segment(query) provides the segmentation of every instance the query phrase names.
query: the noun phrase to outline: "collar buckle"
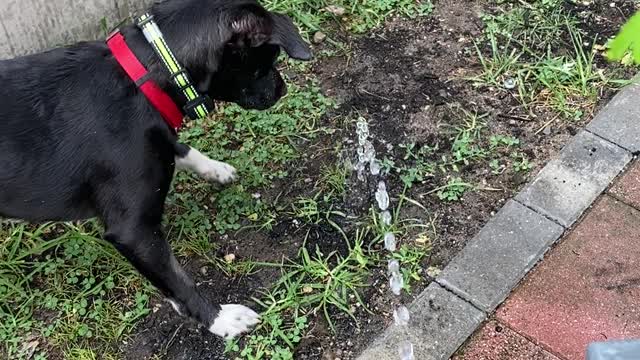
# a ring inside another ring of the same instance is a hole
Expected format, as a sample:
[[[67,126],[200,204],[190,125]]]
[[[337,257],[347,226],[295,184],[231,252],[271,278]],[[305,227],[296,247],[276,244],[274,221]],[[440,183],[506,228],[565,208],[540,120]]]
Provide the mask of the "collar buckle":
[[[201,95],[196,98],[187,102],[183,109],[186,115],[192,120],[196,120],[201,119],[207,116],[212,108],[214,110],[214,104],[211,98],[207,95]]]

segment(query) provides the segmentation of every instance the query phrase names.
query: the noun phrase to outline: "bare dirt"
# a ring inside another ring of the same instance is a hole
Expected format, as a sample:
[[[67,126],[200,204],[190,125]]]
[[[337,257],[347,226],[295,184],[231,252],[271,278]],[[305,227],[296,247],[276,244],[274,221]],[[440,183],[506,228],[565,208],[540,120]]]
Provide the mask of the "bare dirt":
[[[306,154],[292,172],[290,181],[277,185],[279,197],[290,201],[299,195],[311,195],[308,179],[319,179],[320,165],[336,163],[340,157],[353,158],[354,125],[335,122],[337,118],[365,116],[369,121],[379,158],[387,156],[402,160],[400,145],[409,143],[438,145],[440,152],[433,155],[436,159],[451,148],[452,128],[460,123],[460,109],[487,114],[485,133],[511,135],[521,139],[521,148],[535,167],[525,176],[508,172],[495,176],[485,167],[464,166],[459,170],[467,181],[497,190],[467,192],[460,202],[444,203],[434,196],[424,194],[445,182],[444,175],[436,175],[411,188],[407,195],[423,204],[434,219],[433,250],[423,266],[444,267],[505,201],[513,196],[591,117],[587,116],[579,122],[555,121],[546,132],[536,132],[551,119],[543,115],[531,120],[512,94],[501,89],[474,86],[467,78],[479,72],[480,66],[472,52],[474,39],[480,38],[483,28],[480,14],[493,11],[484,1],[437,1],[434,14],[419,20],[393,19],[383,28],[360,38],[342,37],[351,47],[351,55],[334,57],[317,62],[312,70],[320,79],[325,93],[337,99],[340,107],[325,118],[325,125],[338,130],[336,134],[322,137],[315,143],[302,146]],[[346,317],[336,313],[337,334],[332,335],[319,316],[315,321],[310,335],[303,340],[296,354],[295,359],[351,359],[391,322],[392,309],[398,301],[390,297],[384,272],[376,271],[370,275],[370,285],[362,294],[373,314],[358,312],[359,327]],[[222,342],[195,324],[181,319],[166,304],[158,303],[153,313],[137,327],[137,331],[122,347],[127,359],[151,359],[154,355],[169,359],[225,359]],[[302,229],[290,218],[282,215],[271,232],[248,232],[213,240],[220,244],[220,254],[233,253],[240,258],[262,261],[279,261],[283,256],[294,256],[308,228]],[[258,296],[258,290],[269,286],[280,273],[267,269],[243,278],[229,279],[213,269],[203,273],[203,264],[190,259],[185,265],[196,277],[204,294],[219,303],[241,302],[251,296]],[[602,39],[612,35],[634,10],[633,1],[616,1],[617,7],[610,7],[610,2],[594,1],[588,6],[567,5],[582,19],[584,31],[592,38],[597,33]],[[373,195],[376,181],[358,182],[353,175],[350,181],[348,195],[336,208],[351,215],[363,216],[375,202]],[[317,245],[324,250],[345,252],[344,242],[332,227],[312,226],[307,246],[312,249]],[[393,201],[396,205],[403,186],[395,174],[387,178]],[[404,217],[427,217],[421,209],[406,207]],[[614,91],[601,93],[598,107],[607,103]],[[431,280],[425,275],[423,281],[413,287],[415,295]],[[335,148],[338,143],[344,150],[339,154],[325,150]],[[353,231],[356,227],[344,221],[345,232]],[[340,39],[341,33],[336,30],[335,37]]]

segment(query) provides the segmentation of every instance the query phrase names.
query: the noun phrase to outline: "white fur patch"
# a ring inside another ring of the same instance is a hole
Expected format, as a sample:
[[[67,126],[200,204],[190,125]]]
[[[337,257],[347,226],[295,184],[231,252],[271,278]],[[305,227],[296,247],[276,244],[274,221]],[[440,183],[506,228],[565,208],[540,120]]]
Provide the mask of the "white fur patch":
[[[224,338],[232,338],[250,330],[250,328],[259,323],[260,317],[258,314],[246,306],[234,304],[228,304],[226,305],[221,305],[221,309],[213,324],[209,329],[210,332]]]
[[[204,155],[197,150],[191,148],[184,158],[176,157],[176,165],[178,169],[184,169],[192,171],[208,181],[215,182],[222,184],[227,184],[235,180],[236,176],[236,169],[232,166],[223,162],[213,160]]]

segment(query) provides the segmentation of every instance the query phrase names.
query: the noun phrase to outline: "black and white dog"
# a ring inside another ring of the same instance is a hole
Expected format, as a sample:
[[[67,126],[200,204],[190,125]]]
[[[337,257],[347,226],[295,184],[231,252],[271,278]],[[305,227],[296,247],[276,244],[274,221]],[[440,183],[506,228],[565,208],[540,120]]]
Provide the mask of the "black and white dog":
[[[106,231],[105,238],[166,296],[179,313],[192,317],[219,336],[232,337],[248,330],[259,321],[258,315],[244,305],[213,305],[199,293],[190,277],[177,262],[160,227],[166,198],[176,168],[190,170],[209,180],[224,184],[234,180],[236,173],[232,166],[208,158],[196,150],[179,143],[175,133],[121,68],[104,42],[87,42],[38,54],[0,62],[0,216],[36,222],[77,220],[96,217],[103,221]],[[233,102],[250,109],[266,109],[275,104],[286,92],[286,86],[274,64],[282,48],[291,58],[309,60],[312,54],[290,19],[284,15],[268,12],[254,0],[170,0],[153,6],[150,11],[179,62],[186,68],[198,89],[215,100]],[[181,107],[185,101],[171,83],[169,75],[138,28],[129,26],[121,29],[129,46],[149,71],[153,79]]]

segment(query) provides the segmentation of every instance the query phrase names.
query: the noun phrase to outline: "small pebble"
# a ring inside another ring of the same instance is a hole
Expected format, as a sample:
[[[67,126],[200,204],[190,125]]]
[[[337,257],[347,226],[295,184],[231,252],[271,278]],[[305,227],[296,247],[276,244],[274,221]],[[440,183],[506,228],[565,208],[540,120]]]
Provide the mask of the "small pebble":
[[[326,11],[336,16],[340,17],[344,15],[345,15],[346,11],[344,7],[339,6],[335,5],[330,5],[325,8]]]
[[[319,31],[315,33],[313,37],[313,41],[315,44],[319,44],[325,41],[327,36],[322,32]]]

